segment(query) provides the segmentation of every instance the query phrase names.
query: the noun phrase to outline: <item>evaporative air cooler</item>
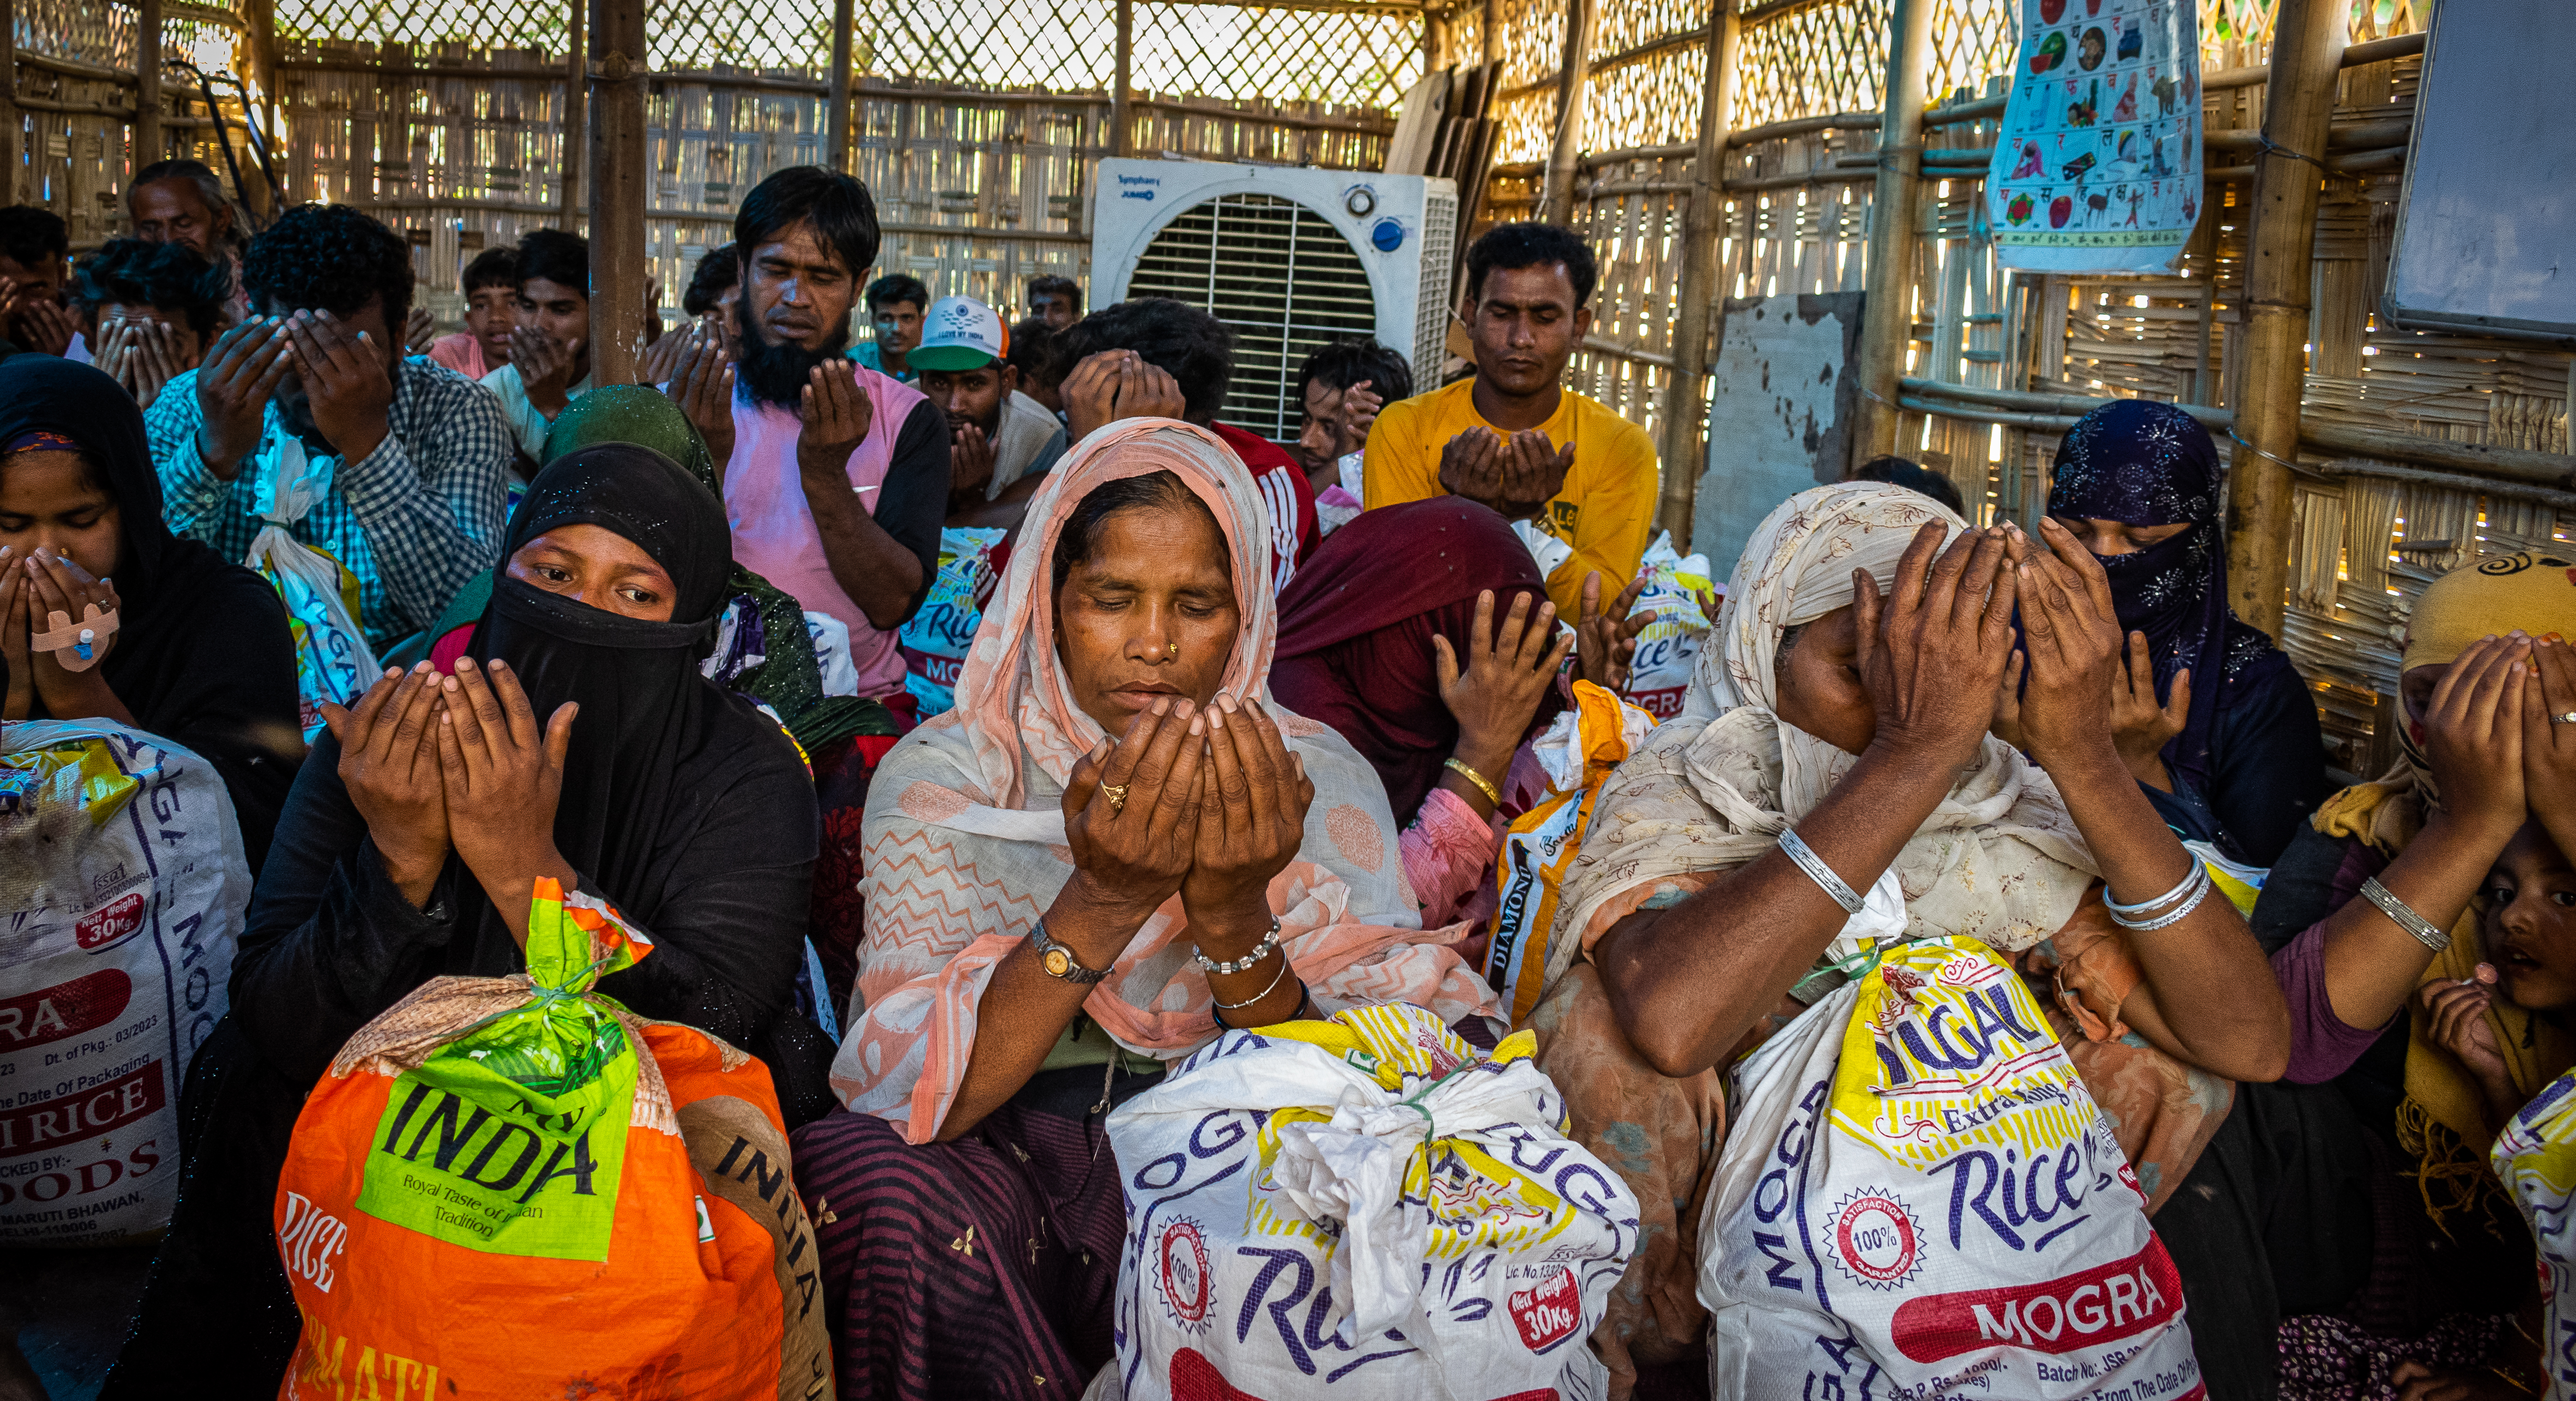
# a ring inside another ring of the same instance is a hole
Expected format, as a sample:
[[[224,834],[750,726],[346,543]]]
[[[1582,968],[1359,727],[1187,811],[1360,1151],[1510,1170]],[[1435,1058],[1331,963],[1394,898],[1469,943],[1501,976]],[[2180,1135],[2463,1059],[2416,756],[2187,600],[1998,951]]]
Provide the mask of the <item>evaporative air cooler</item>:
[[[1108,159],[1101,161],[1093,199],[1091,273],[1094,306],[1145,295],[1173,298],[1206,309],[1237,331],[1237,363],[1223,420],[1281,442],[1295,438],[1302,407],[1296,373],[1307,354],[1333,339],[1369,335],[1408,357],[1418,388],[1436,387],[1445,342],[1457,204],[1454,182],[1443,178],[1196,161]]]

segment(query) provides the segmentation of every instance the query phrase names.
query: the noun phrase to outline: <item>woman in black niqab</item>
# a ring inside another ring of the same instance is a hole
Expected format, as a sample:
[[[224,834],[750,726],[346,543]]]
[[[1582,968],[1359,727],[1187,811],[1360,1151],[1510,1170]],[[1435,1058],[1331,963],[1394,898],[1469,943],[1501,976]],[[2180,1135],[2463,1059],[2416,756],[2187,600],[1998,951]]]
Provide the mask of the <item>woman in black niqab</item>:
[[[580,889],[609,901],[655,944],[654,957],[602,981],[601,989],[643,1016],[694,1025],[762,1057],[792,1126],[827,1111],[830,1044],[789,1005],[802,950],[819,825],[813,786],[793,745],[774,721],[698,673],[712,641],[731,553],[721,503],[673,463],[646,448],[613,443],[565,457],[540,472],[510,524],[504,566],[472,653],[479,666],[501,661],[523,684],[539,722],[576,703],[553,828],[554,848]],[[527,903],[525,884],[485,888],[497,871],[477,871],[452,851],[424,901],[405,897],[343,781],[340,744],[326,734],[294,787],[235,960],[232,1013],[193,1068],[188,1092],[201,1121],[171,1235],[104,1397],[185,1380],[185,1394],[206,1396],[209,1377],[239,1375],[239,1395],[273,1396],[299,1327],[270,1228],[270,1206],[300,1100],[350,1034],[433,975],[503,976],[525,965],[498,898]],[[670,621],[623,616],[546,589],[544,571],[523,564],[552,530],[597,525],[641,547],[672,580]]]
[[[225,781],[253,873],[261,869],[280,810],[303,754],[293,641],[284,607],[265,580],[197,541],[176,537],[166,525],[161,485],[150,456],[140,411],[122,386],[93,367],[45,355],[18,355],[0,363],[0,543],[11,546],[5,567],[18,570],[31,550],[52,535],[9,483],[11,460],[28,453],[77,452],[87,484],[108,497],[118,517],[114,560],[73,555],[80,576],[105,575],[121,622],[96,673],[139,729],[171,741],[205,759]],[[6,720],[121,718],[47,698],[43,664],[30,659],[27,676],[14,677]]]

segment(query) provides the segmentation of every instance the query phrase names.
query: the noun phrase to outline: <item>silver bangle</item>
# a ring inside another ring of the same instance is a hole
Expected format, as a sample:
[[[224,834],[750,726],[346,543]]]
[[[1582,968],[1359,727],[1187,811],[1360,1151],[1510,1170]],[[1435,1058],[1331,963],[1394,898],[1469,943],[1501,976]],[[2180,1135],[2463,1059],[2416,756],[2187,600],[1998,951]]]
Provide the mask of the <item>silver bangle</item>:
[[[2447,951],[2453,942],[2450,934],[2432,925],[2386,887],[2375,876],[2365,880],[2359,893],[2399,927],[2435,953]]]
[[[2205,866],[2194,857],[2184,877],[2171,889],[2146,901],[2125,905],[2111,898],[2107,886],[2104,895],[2105,906],[2114,915],[2137,915],[2162,907],[2182,898],[2189,893],[2198,880],[2205,878]]]
[[[2110,914],[2114,923],[2124,929],[2137,932],[2149,932],[2162,929],[2178,923],[2187,917],[2203,902],[2214,887],[2214,883],[2201,863],[2194,861],[2195,881],[2188,897],[2176,908],[2167,913],[2150,919],[2138,920],[2114,910]]]
[[[1279,943],[1280,925],[1275,916],[1269,929],[1255,948],[1241,958],[1228,961],[1211,960],[1203,953],[1193,948],[1193,956],[1200,967],[1210,974],[1230,975],[1248,971],[1257,965]]]
[[[1863,909],[1865,901],[1823,861],[1803,840],[1792,827],[1784,827],[1778,838],[1778,846],[1810,879],[1832,898],[1849,914],[1856,914]]]
[[[1232,1004],[1214,1001],[1211,993],[1212,1006],[1220,1010],[1236,1010],[1254,1005],[1270,996],[1287,976],[1291,966],[1290,962],[1283,953],[1281,961],[1282,967],[1270,984],[1252,998]]]

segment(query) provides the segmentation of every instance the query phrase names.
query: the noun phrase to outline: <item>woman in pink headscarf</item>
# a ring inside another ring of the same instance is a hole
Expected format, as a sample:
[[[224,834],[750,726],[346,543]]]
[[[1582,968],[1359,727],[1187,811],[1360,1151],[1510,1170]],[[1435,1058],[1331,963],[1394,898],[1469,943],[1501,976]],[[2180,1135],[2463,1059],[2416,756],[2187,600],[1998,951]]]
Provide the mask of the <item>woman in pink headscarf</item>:
[[[842,1397],[1075,1396],[1112,1354],[1111,1311],[1125,1213],[1104,1115],[1217,1033],[1386,1001],[1415,1002],[1484,1040],[1497,997],[1450,946],[1465,930],[1421,931],[1382,782],[1351,746],[1325,727],[1278,708],[1267,693],[1276,624],[1260,498],[1240,460],[1202,428],[1150,418],[1097,430],[1051,473],[965,663],[955,709],[899,741],[876,775],[865,820],[865,918],[851,1028],[832,1073],[846,1108],[796,1135],[796,1178],[817,1224]]]

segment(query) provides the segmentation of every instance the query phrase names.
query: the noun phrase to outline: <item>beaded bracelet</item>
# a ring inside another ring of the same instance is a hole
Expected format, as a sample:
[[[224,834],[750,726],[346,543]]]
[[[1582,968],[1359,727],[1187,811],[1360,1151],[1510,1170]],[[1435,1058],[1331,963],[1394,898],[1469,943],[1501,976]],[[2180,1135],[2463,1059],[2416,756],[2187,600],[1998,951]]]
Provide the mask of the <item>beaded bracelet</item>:
[[[1202,952],[1193,949],[1193,956],[1201,968],[1211,974],[1230,975],[1248,971],[1279,945],[1280,925],[1275,916],[1269,929],[1262,939],[1250,952],[1238,959],[1227,961],[1212,960]]]

